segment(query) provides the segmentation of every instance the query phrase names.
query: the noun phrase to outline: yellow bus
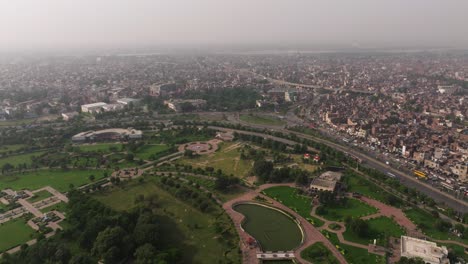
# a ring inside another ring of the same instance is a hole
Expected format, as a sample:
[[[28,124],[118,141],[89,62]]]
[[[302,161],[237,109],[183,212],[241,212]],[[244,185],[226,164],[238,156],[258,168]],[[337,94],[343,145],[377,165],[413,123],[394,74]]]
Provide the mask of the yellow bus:
[[[418,170],[414,170],[413,172],[415,176],[416,176],[420,178],[425,178],[427,177],[425,173]]]

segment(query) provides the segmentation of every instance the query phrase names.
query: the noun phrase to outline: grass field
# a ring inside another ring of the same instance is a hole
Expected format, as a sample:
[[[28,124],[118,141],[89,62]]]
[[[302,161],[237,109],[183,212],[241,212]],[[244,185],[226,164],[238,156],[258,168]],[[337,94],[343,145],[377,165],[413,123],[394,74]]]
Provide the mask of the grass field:
[[[16,151],[22,148],[26,147],[26,145],[20,144],[16,144],[14,145],[5,145],[0,147],[0,154],[8,153],[10,151]]]
[[[80,145],[78,146],[81,151],[84,152],[101,152],[105,153],[110,152],[110,148],[113,147],[120,151],[122,147],[122,144],[120,143],[99,143],[97,144],[92,144]]]
[[[65,202],[62,202],[55,204],[51,206],[44,208],[40,210],[42,213],[46,213],[54,210],[58,211],[63,212],[63,213],[67,211],[67,204]]]
[[[190,164],[193,168],[202,167],[200,168],[209,167],[213,167],[215,170],[220,169],[226,174],[228,175],[232,174],[236,177],[242,178],[248,175],[251,170],[253,165],[251,160],[240,160],[240,148],[238,145],[234,146],[234,145],[239,143],[220,143],[220,149],[214,153],[200,156],[195,158],[183,158],[176,161],[181,164]]]
[[[383,202],[385,199],[386,192],[382,190],[382,189],[366,179],[356,175],[351,175],[353,176],[345,176],[344,181],[348,187],[348,191],[351,192],[356,192],[373,199],[378,200]]]
[[[162,144],[158,145],[146,145],[140,148],[135,154],[138,158],[145,160],[149,160],[151,155],[156,155],[162,152],[166,151],[170,149],[170,146]]]
[[[49,192],[45,190],[40,191],[33,194],[35,195],[29,199],[28,198],[28,202],[32,203],[48,198],[52,196],[53,195]]]
[[[368,263],[385,264],[386,262],[385,257],[369,253],[366,249],[359,248],[340,243],[338,238],[336,234],[323,230],[322,233],[330,240],[332,244],[334,244],[343,255],[346,259],[349,264],[361,264]]]
[[[14,120],[0,121],[0,126],[12,126],[25,125],[33,123],[38,120],[33,118],[34,119],[24,119]]]
[[[24,154],[14,155],[3,158],[0,159],[0,166],[1,168],[4,164],[9,163],[14,166],[17,166],[18,164],[22,164],[24,163],[28,165],[31,164],[31,157],[36,156],[34,157],[38,157],[44,153],[46,153],[43,151],[37,151],[39,152],[35,152]]]
[[[252,115],[245,114],[241,114],[239,118],[241,121],[253,124],[266,125],[276,126],[280,126],[285,125],[285,122],[276,117]]]
[[[95,198],[116,210],[122,211],[130,209],[135,206],[135,198],[139,195],[143,195],[146,197],[153,195],[157,196],[157,207],[156,212],[159,217],[162,232],[161,236],[170,241],[165,245],[168,247],[176,247],[180,249],[183,256],[183,263],[223,263],[231,261],[234,263],[241,263],[240,256],[236,249],[227,248],[226,244],[220,242],[217,238],[220,235],[216,231],[214,224],[216,220],[213,215],[205,214],[185,203],[177,199],[167,192],[158,187],[156,183],[151,180],[146,179],[145,183],[139,185],[136,181],[121,189],[116,189],[109,192],[96,194]]]
[[[104,175],[104,170],[65,170],[67,171],[59,170],[39,170],[36,172],[29,172],[22,174],[3,176],[0,177],[0,189],[11,188],[15,190],[26,189],[35,190],[46,186],[50,186],[62,192],[69,190],[69,185],[72,184],[76,187],[92,182],[88,178],[92,173],[95,177],[95,180],[101,179]]]
[[[314,226],[319,227],[325,223],[319,219],[311,216],[310,213],[312,209],[312,204],[311,206],[312,199],[309,197],[300,195],[297,193],[297,189],[291,187],[283,186],[278,186],[276,187],[272,187],[267,189],[263,191],[266,195],[275,199],[282,203],[293,210],[306,219],[312,220]]]
[[[0,252],[3,252],[9,249],[22,244],[32,239],[35,233],[35,231],[30,227],[27,224],[22,218],[19,218],[14,220],[9,221],[0,225]]]
[[[253,204],[241,204],[234,207],[235,210],[243,214],[246,218],[242,225],[243,228],[259,242],[263,251],[285,251],[292,250],[300,245],[302,237],[301,231],[295,222],[290,218],[282,213],[272,209]]]
[[[369,230],[368,228],[369,236],[365,238],[360,237],[351,230],[347,229],[343,234],[344,238],[349,241],[359,243],[365,245],[372,243],[374,239],[377,239],[377,245],[385,246],[387,241],[386,241],[389,236],[393,237],[398,238],[405,234],[404,229],[400,226],[393,220],[387,217],[377,217],[366,221],[369,225]]]
[[[314,244],[305,249],[301,252],[301,257],[307,260],[312,263],[317,264],[337,264],[339,263],[334,256],[328,249],[328,248],[324,246],[322,242],[318,242]]]
[[[452,240],[459,241],[463,243],[468,244],[468,238],[462,239],[454,235],[447,232],[440,231],[434,227],[434,223],[436,219],[430,214],[420,209],[412,209],[404,211],[405,215],[415,224],[420,227],[424,234],[434,239],[443,240]]]
[[[343,221],[347,217],[360,217],[376,213],[379,211],[377,209],[358,200],[349,198],[345,198],[345,203],[341,205],[329,205],[323,206],[322,204],[323,209],[323,213],[319,214],[318,212],[321,210],[317,210],[318,214],[327,219],[333,221]]]

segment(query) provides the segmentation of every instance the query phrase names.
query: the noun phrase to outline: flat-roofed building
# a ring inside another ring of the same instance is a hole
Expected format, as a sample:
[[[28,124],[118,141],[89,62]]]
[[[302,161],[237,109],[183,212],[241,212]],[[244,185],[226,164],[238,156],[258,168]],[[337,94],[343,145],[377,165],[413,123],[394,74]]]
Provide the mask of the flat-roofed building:
[[[120,98],[122,99],[118,99],[117,102],[118,104],[127,105],[131,104],[135,105],[139,103],[140,101],[139,99],[127,98]]]
[[[341,180],[342,174],[341,172],[326,171],[328,172],[323,173],[319,176],[313,179],[309,187],[311,190],[320,191],[327,191],[334,192],[336,188],[338,183]]]
[[[141,130],[137,130],[129,128],[127,129],[115,128],[110,129],[106,129],[97,131],[90,131],[82,132],[77,134],[72,137],[72,141],[77,142],[93,141],[112,140],[121,140],[134,139],[138,139],[142,138],[143,133]]]
[[[424,240],[406,236],[401,236],[401,256],[409,258],[421,258],[425,263],[434,264],[450,264],[449,260],[447,256],[449,252],[445,246],[438,247],[436,243]]]
[[[102,111],[104,106],[108,105],[107,104],[103,102],[96,102],[98,103],[86,104],[81,106],[81,111],[85,113],[98,113]]]
[[[68,121],[78,116],[79,115],[78,112],[71,112],[67,113],[62,113],[62,117],[64,121]]]

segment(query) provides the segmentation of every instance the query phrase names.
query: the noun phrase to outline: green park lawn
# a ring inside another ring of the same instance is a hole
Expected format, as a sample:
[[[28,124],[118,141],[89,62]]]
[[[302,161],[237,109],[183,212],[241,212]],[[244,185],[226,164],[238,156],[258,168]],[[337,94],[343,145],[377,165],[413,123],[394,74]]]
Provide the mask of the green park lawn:
[[[42,151],[37,151],[39,152],[35,152],[24,154],[14,155],[3,158],[0,159],[0,166],[1,168],[4,164],[9,163],[14,166],[25,163],[25,164],[30,165],[31,163],[31,157],[38,157],[46,152]]]
[[[136,207],[135,198],[139,195],[143,195],[146,197],[155,196],[157,203],[155,206],[156,213],[160,219],[162,234],[168,242],[166,246],[180,248],[183,256],[183,263],[223,263],[227,262],[240,263],[240,256],[237,248],[231,249],[224,243],[218,239],[220,235],[216,230],[215,226],[216,218],[212,215],[203,213],[184,202],[179,200],[164,190],[158,187],[156,183],[151,179],[145,177],[145,181],[142,185],[135,181],[121,188],[117,188],[103,193],[99,193],[94,196],[96,199],[118,211],[124,211]],[[232,225],[230,221],[226,218],[226,225]]]
[[[358,175],[353,175],[349,176],[345,176],[344,181],[348,187],[348,191],[350,192],[354,192],[359,193],[367,197],[383,202],[385,199],[386,192],[379,187],[374,184],[366,179],[365,179]]]
[[[11,220],[7,222],[0,225],[0,252],[3,252],[9,249],[22,244],[32,239],[35,233],[33,229],[27,225],[26,221],[21,218]]]
[[[44,190],[34,193],[34,196],[28,199],[29,202],[32,203],[48,198],[52,196],[52,194],[46,190]]]
[[[0,176],[0,189],[11,188],[15,190],[26,189],[35,190],[46,186],[50,186],[62,192],[69,190],[70,183],[77,187],[91,182],[88,177],[93,174],[96,180],[103,178],[105,171],[101,170],[39,170],[35,172],[28,172],[23,174],[19,174]]]
[[[278,186],[276,187],[272,187],[264,190],[263,192],[268,196],[280,202],[295,211],[300,215],[311,222],[314,226],[319,227],[325,224],[321,220],[310,215],[312,208],[311,204],[312,200],[310,197],[299,195],[296,188],[289,187],[285,186]]]
[[[372,244],[374,239],[377,239],[377,244],[382,246],[386,246],[388,237],[393,237],[398,238],[405,234],[404,229],[400,226],[393,220],[387,217],[383,217],[374,218],[366,221],[369,225],[368,232],[369,233],[367,237],[360,237],[350,229],[346,229],[346,230],[343,234],[344,238],[349,241],[359,243],[365,245]]]
[[[331,243],[335,245],[345,258],[349,264],[361,264],[368,263],[385,264],[386,262],[385,257],[378,255],[370,253],[365,249],[360,248],[340,243],[338,238],[336,234],[323,230],[322,233],[329,239]]]
[[[163,144],[155,144],[151,145],[146,145],[138,149],[138,151],[134,154],[139,158],[145,160],[149,160],[152,155],[158,156],[157,155],[159,154],[169,150],[170,148],[170,146]]]
[[[0,121],[0,126],[12,126],[25,125],[33,123],[38,120],[33,118],[31,119],[22,119],[14,120]]]
[[[398,198],[387,192],[377,185],[370,181],[364,178],[360,175],[353,173],[348,175],[343,179],[348,188],[348,192],[354,192],[359,193],[367,197],[380,201],[384,203],[389,204],[389,196],[393,196],[394,198],[392,201],[391,206],[400,207],[403,202],[402,200]]]
[[[356,218],[364,216],[373,214],[378,212],[378,209],[358,200],[350,198],[345,198],[345,203],[340,205],[333,205],[319,206],[321,210],[317,210],[317,214],[329,220],[334,221],[344,221],[347,216]]]
[[[183,164],[192,165],[192,167],[197,168],[213,167],[215,170],[220,169],[226,174],[228,175],[232,174],[236,177],[242,178],[248,175],[251,170],[253,165],[251,160],[240,160],[240,147],[232,147],[235,143],[222,143],[219,148],[216,152],[211,154],[203,155],[193,158],[189,158],[185,157],[177,161],[178,163]]]
[[[234,209],[242,214],[246,217],[242,224],[243,229],[253,237],[260,243],[262,250],[267,251],[287,251],[292,250],[299,246],[302,240],[302,234],[300,229],[294,220],[282,213],[276,210],[255,204],[239,204],[234,207]]]
[[[45,213],[56,210],[57,211],[61,211],[59,212],[65,213],[67,210],[67,204],[65,202],[62,202],[49,206],[40,210],[43,213]]]
[[[301,252],[301,257],[307,260],[312,263],[317,264],[338,264],[339,262],[329,250],[328,248],[324,246],[322,242],[318,242],[308,247]]]
[[[468,238],[463,239],[456,236],[448,232],[441,231],[435,228],[434,223],[436,220],[431,214],[419,209],[412,208],[404,211],[405,215],[415,224],[422,230],[424,234],[425,234],[431,238],[441,240],[453,240],[468,244]]]
[[[253,124],[264,125],[276,126],[280,126],[285,125],[285,122],[279,119],[279,118],[267,116],[251,115],[247,114],[243,114],[239,117],[241,121]]]
[[[120,143],[98,143],[96,144],[92,144],[80,145],[78,146],[81,151],[84,152],[102,152],[104,153],[111,152],[109,148],[113,147],[117,148],[118,151],[120,151],[122,147],[122,144]]]
[[[8,145],[0,146],[0,154],[4,154],[10,152],[8,151],[12,151],[13,152],[25,147],[27,146],[23,144],[16,144],[14,145]]]

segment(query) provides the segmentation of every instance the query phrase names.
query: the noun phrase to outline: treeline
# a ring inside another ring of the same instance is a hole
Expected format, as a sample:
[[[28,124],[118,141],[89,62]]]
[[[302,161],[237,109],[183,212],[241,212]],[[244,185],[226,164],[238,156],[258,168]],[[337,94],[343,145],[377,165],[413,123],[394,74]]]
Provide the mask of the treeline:
[[[165,247],[164,238],[160,234],[159,220],[151,210],[142,206],[128,212],[116,212],[93,199],[77,191],[73,191],[68,194],[70,199],[68,217],[71,227],[50,239],[40,238],[37,244],[29,247],[23,246],[23,250],[14,255],[4,255],[0,262],[1,264],[20,263],[40,264],[45,263],[62,263],[79,264],[96,263],[100,260],[104,263],[180,263],[181,255],[178,249]],[[72,247],[78,245],[78,250]]]

